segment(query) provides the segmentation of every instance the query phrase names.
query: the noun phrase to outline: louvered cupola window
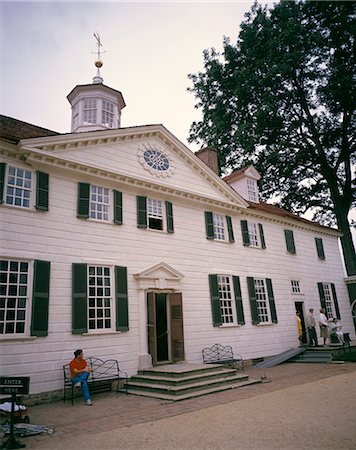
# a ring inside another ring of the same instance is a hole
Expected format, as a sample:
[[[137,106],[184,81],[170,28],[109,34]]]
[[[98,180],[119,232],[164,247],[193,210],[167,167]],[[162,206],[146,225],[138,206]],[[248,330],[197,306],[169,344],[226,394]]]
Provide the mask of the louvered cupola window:
[[[106,127],[113,128],[114,114],[114,104],[111,102],[104,100],[102,102],[102,125],[105,125]]]

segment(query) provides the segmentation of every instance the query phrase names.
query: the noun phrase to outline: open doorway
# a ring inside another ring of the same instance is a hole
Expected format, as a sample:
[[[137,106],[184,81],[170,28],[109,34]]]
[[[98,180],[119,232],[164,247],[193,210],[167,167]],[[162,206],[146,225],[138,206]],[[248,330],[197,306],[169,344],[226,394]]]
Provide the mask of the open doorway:
[[[301,342],[303,345],[308,343],[307,331],[306,330],[304,314],[304,302],[295,302],[295,311],[298,312],[299,312],[302,326],[302,335]]]
[[[148,335],[148,351],[151,355],[153,365],[175,362],[184,360],[183,314],[182,313],[182,293],[177,293],[147,292],[147,313],[148,321],[147,325]]]

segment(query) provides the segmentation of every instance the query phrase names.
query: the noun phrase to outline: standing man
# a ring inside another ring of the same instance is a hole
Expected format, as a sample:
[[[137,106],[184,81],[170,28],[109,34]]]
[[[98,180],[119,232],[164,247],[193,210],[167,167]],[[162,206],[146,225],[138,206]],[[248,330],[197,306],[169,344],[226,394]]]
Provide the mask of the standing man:
[[[325,314],[326,312],[324,308],[321,308],[320,311],[319,318],[318,323],[319,321],[320,333],[320,337],[324,338],[323,339],[323,346],[326,347],[326,340],[328,337],[328,322],[327,318]]]
[[[309,345],[312,346],[314,345],[316,348],[318,345],[318,340],[316,330],[316,322],[313,312],[314,314],[314,309],[310,308],[308,313],[306,317],[306,323],[308,331],[309,339]]]
[[[91,407],[92,403],[90,397],[89,389],[87,381],[89,375],[92,370],[87,364],[86,360],[83,357],[83,352],[80,348],[74,352],[74,359],[70,362],[71,380],[75,387],[79,387],[81,386],[84,399],[87,405]]]

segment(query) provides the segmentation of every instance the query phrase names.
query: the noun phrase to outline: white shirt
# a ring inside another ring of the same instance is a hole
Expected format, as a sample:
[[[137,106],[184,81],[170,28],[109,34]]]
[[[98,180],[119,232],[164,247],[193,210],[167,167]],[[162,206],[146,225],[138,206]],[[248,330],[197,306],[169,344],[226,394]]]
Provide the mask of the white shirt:
[[[327,318],[326,318],[325,314],[321,313],[320,312],[319,319],[319,325],[323,325],[328,326]]]

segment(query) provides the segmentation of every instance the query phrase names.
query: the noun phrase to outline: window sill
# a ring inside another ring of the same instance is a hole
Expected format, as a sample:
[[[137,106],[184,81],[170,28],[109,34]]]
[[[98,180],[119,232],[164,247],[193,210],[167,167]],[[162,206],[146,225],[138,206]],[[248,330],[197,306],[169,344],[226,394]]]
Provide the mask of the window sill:
[[[83,336],[93,336],[106,335],[104,336],[112,335],[116,335],[121,334],[121,331],[117,331],[110,330],[106,331],[94,331],[82,333]]]
[[[1,203],[1,208],[12,209],[12,210],[25,211],[32,213],[36,213],[38,210],[34,206],[32,207],[27,207],[14,205],[10,205],[5,203]]]
[[[277,325],[271,322],[266,322],[265,323],[261,323],[257,324],[258,327],[262,327],[271,326]]]
[[[220,328],[238,328],[242,326],[242,325],[236,323],[233,323],[229,324],[223,324],[218,327]]]
[[[37,340],[36,339],[39,337],[35,336],[21,336],[5,337],[1,336],[0,339],[0,341],[1,343],[6,342],[12,342],[17,341],[15,342],[21,341],[21,342]]]

